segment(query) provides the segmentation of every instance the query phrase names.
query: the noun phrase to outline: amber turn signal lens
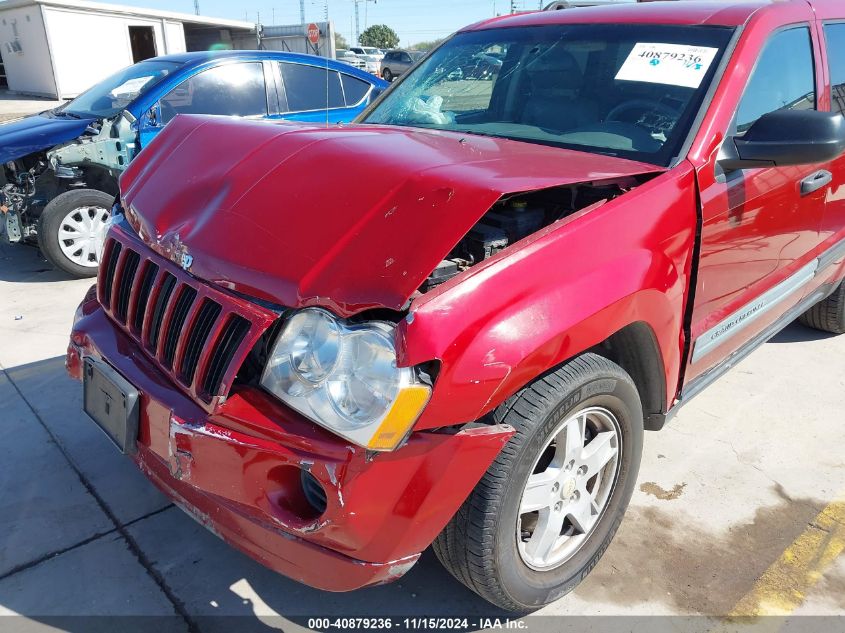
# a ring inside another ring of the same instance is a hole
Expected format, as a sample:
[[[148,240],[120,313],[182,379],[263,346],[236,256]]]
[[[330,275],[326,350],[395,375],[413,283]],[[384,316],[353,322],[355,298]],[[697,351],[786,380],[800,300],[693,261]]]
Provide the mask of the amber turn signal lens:
[[[416,421],[430,398],[431,390],[427,385],[410,385],[402,388],[391,408],[379,427],[370,440],[367,447],[372,450],[378,450],[382,451],[395,449]]]

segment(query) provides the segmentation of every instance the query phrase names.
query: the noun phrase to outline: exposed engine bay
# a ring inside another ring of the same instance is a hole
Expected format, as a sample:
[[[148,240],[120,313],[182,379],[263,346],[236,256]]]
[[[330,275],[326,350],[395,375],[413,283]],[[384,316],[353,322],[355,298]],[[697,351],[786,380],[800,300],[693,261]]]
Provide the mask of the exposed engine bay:
[[[420,292],[427,292],[475,265],[495,255],[512,244],[582,209],[609,201],[631,190],[646,180],[649,176],[633,177],[611,182],[590,183],[547,189],[504,197],[495,204],[461,240],[443,261],[439,264],[420,288]]]
[[[69,142],[5,163],[0,171],[0,238],[4,232],[8,242],[26,242],[37,238],[37,219],[50,200],[64,192],[75,189],[93,188],[113,195],[117,195],[117,179],[137,151],[137,136],[132,115],[124,111],[116,117],[91,123],[81,136]]]

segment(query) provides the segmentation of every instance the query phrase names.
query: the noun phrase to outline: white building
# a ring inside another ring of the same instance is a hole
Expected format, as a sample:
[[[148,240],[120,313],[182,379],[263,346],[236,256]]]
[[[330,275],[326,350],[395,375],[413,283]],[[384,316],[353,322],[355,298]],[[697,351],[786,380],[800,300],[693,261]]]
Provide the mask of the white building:
[[[159,55],[216,48],[257,49],[255,26],[248,22],[106,4],[81,0],[6,0],[0,2],[0,61],[10,91],[62,99],[73,97],[117,70],[142,60]]]

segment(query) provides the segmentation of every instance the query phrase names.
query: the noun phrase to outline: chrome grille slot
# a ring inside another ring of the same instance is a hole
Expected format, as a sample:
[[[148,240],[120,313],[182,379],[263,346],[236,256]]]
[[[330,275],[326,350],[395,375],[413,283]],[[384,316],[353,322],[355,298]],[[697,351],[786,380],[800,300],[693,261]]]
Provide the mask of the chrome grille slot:
[[[117,297],[117,304],[114,308],[115,317],[122,322],[126,323],[127,314],[132,288],[140,261],[140,256],[132,250],[126,252],[125,262],[118,282]]]
[[[250,326],[249,321],[237,315],[232,314],[216,342],[211,356],[211,360],[202,383],[202,390],[205,397],[209,398],[218,394],[222,387],[222,382],[226,372],[239,346],[248,333]]]
[[[204,299],[190,332],[183,357],[181,369],[179,373],[184,383],[188,385],[192,384],[197,368],[201,354],[214,325],[221,312],[221,306],[212,300]]]
[[[164,344],[162,361],[165,367],[169,369],[172,367],[178,341],[183,332],[182,331],[190,309],[196,299],[197,291],[193,288],[186,285],[182,285],[178,295],[172,316],[167,327]]]
[[[153,312],[150,323],[149,340],[149,347],[155,354],[166,308],[176,284],[176,280],[175,276],[166,272],[153,308]]]
[[[114,281],[115,272],[120,253],[122,249],[122,245],[118,242],[114,242],[112,247],[109,251],[109,256],[106,265],[106,271],[103,277],[103,281],[102,300],[105,307],[110,308],[112,292]]]
[[[134,314],[132,326],[137,333],[141,332],[153,284],[159,271],[159,267],[155,264],[148,261],[144,269],[137,295],[137,303]]]

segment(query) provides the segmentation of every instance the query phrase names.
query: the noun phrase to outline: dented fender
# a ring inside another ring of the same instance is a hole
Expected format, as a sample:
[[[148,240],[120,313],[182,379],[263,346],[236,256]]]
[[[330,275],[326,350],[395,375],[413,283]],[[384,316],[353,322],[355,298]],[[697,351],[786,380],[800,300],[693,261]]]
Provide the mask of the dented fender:
[[[430,402],[415,428],[432,428],[474,420],[489,412],[536,377],[596,345],[631,323],[645,322],[655,334],[665,370],[666,392],[671,400],[676,392],[683,348],[683,322],[695,235],[696,203],[693,168],[686,162],[606,204],[577,213],[548,227],[417,299],[399,329],[400,364],[413,365],[437,359],[441,365]]]

